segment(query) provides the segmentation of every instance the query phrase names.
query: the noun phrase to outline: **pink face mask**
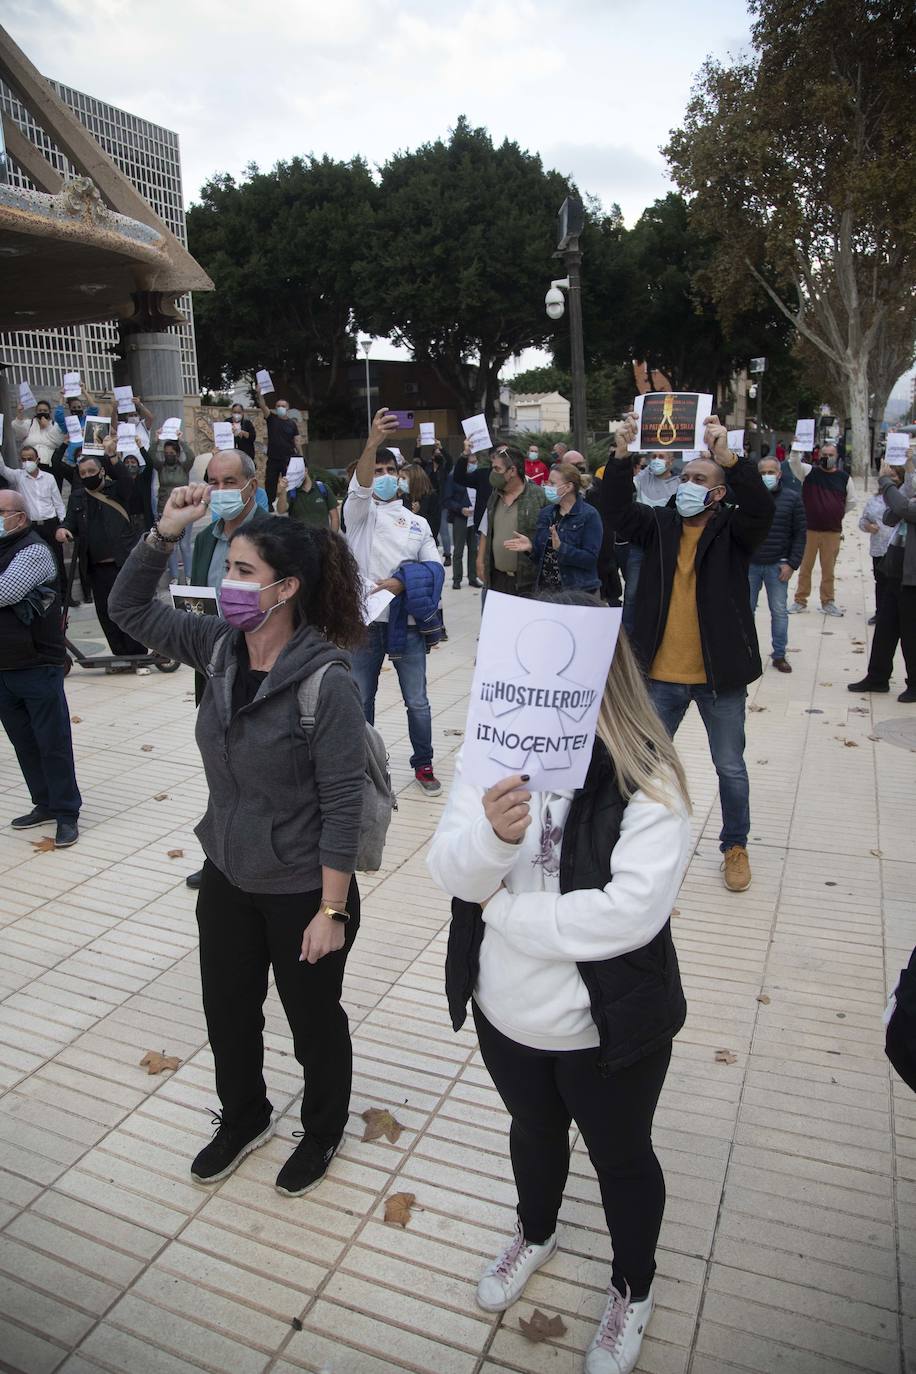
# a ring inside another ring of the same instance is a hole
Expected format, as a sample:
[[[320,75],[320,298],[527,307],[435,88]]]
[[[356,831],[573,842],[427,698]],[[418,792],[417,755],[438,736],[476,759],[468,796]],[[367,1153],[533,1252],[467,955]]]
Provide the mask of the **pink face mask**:
[[[265,612],[260,609],[260,592],[287,579],[281,578],[272,583],[263,585],[254,583],[224,579],[219,594],[220,609],[225,620],[234,627],[249,633],[259,630],[266,622],[272,612],[285,603],[284,599],[279,601]]]

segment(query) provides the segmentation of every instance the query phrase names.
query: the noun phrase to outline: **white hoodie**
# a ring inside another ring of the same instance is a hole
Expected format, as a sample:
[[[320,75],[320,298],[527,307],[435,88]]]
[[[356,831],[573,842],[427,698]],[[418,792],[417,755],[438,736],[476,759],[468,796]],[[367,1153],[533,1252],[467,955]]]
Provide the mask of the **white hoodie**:
[[[667,922],[688,860],[690,833],[686,810],[678,797],[670,809],[637,792],[626,806],[619,837],[611,856],[611,881],[602,889],[584,889],[560,895],[558,866],[561,838],[573,793],[532,793],[532,823],[520,845],[507,844],[497,837],[483,813],[483,791],[462,781],[459,754],[453,786],[426,860],[431,874],[440,889],[469,902],[488,902],[484,911],[485,930],[474,998],[490,1022],[506,1036],[529,1047],[551,1050],[573,1050],[598,1046],[599,1038],[576,962],[599,961],[645,947]],[[541,848],[549,808],[553,844]]]

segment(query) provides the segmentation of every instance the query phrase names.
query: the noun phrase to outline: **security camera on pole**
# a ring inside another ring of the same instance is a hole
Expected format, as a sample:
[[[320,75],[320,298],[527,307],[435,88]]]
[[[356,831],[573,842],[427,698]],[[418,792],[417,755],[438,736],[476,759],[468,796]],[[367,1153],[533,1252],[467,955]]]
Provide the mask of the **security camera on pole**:
[[[587,450],[586,417],[586,390],[580,276],[581,254],[579,247],[579,238],[584,227],[584,209],[578,198],[570,196],[563,202],[558,217],[558,249],[555,255],[564,258],[568,276],[553,281],[545,297],[546,314],[553,320],[561,319],[565,311],[564,289],[569,296],[570,327],[570,354],[573,392],[572,403],[574,447],[584,454]]]

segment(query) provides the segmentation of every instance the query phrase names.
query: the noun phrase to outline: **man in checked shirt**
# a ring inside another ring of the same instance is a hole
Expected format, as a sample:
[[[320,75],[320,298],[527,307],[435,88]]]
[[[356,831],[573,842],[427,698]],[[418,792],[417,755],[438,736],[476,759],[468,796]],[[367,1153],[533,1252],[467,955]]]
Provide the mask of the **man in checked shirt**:
[[[69,712],[64,690],[65,647],[56,562],[49,546],[33,530],[22,495],[17,490],[0,490],[0,720],[13,746],[34,807],[29,813],[11,820],[12,829],[19,830],[56,823],[55,847],[68,847],[77,841],[81,798],[75,775]]]

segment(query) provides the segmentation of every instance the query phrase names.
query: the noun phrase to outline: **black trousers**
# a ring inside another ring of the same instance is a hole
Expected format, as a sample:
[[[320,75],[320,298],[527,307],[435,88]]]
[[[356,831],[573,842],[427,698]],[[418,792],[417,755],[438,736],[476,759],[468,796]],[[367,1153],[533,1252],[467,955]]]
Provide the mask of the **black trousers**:
[[[882,562],[882,558],[873,556],[872,560],[875,585],[875,593],[876,615],[882,601],[887,580],[880,570],[880,566]]]
[[[904,586],[897,578],[884,578],[884,587],[877,610],[877,618],[868,667],[868,677],[876,682],[887,684],[891,675],[898,641],[904,657],[907,687],[916,689],[916,586]]]
[[[348,1120],[352,1073],[352,1052],[347,1015],[340,1003],[344,967],[358,930],[360,902],[356,879],[352,880],[347,905],[350,915],[344,947],[313,964],[298,962],[304,929],[319,908],[321,893],[251,894],[236,887],[207,859],[197,903],[203,1000],[224,1124],[234,1128],[255,1127],[271,1109],[263,1073],[263,1004],[267,994],[270,968],[293,1035],[295,1057],[303,1068],[305,1081],[301,1112],[304,1131],[323,1145],[337,1144]]]
[[[122,630],[111,618],[108,612],[108,599],[118,573],[117,566],[113,563],[90,564],[89,569],[90,582],[97,616],[113,655],[144,655],[147,651],[145,647]]]
[[[285,475],[290,461],[289,457],[283,459],[268,457],[266,461],[265,478],[265,490],[269,504],[272,508],[276,499],[278,484],[281,475]]]
[[[467,571],[469,583],[476,580],[477,532],[471,520],[457,513],[452,520],[453,548],[453,561],[452,574],[453,586],[460,586],[463,578],[463,563],[465,548],[467,552]]]
[[[527,1241],[541,1244],[554,1233],[569,1169],[569,1128],[572,1121],[578,1126],[598,1177],[604,1211],[613,1246],[612,1283],[623,1294],[627,1283],[635,1299],[647,1296],[655,1271],[655,1253],[665,1206],[665,1180],[651,1141],[652,1120],[671,1057],[671,1045],[610,1076],[598,1071],[598,1049],[558,1052],[531,1049],[505,1037],[489,1022],[475,1003],[472,1008],[484,1063],[512,1119],[510,1131],[510,1153],[519,1198],[518,1213]]]
[[[76,780],[69,711],[64,689],[64,670],[60,667],[37,665],[35,667],[0,672],[0,720],[13,746],[34,807],[39,807],[57,820],[77,821],[81,806],[81,797]]]

